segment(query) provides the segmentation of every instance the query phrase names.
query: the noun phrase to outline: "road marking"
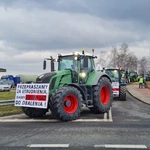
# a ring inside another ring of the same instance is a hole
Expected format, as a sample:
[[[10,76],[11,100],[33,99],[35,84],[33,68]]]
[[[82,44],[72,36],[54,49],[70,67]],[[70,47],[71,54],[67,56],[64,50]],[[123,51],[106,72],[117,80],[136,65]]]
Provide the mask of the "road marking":
[[[62,122],[59,120],[53,119],[49,120],[51,119],[7,119],[3,120],[0,120],[0,122]]]
[[[108,122],[113,122],[112,115],[112,111],[110,107],[110,110],[106,113],[104,113],[104,120]]]
[[[110,120],[106,119],[77,119],[75,120],[71,121],[73,122],[110,122]]]
[[[10,116],[0,117],[0,122],[61,122],[60,120],[56,119],[41,119],[43,118],[39,119],[36,119],[28,118],[26,120],[25,115],[24,114],[20,114],[18,115],[14,115]],[[97,119],[99,118],[95,119],[77,119],[70,122],[113,122],[112,115],[112,111],[110,107],[110,110],[106,113],[104,113],[104,115],[103,119]],[[21,119],[24,118],[25,118],[25,119]]]
[[[112,118],[112,109],[110,107],[109,114],[109,120],[112,121],[113,121]]]
[[[63,122],[61,120],[53,119],[0,119],[0,123],[3,122]],[[113,121],[106,119],[108,120],[104,119],[77,119],[69,122],[111,122]]]
[[[69,144],[29,144],[31,145],[27,145],[27,147],[35,147],[33,148],[38,147],[43,147],[41,148],[46,147],[61,147],[59,148],[69,147]]]
[[[94,147],[108,148],[125,148],[123,149],[128,148],[132,148],[135,149],[133,148],[138,149],[147,149],[147,146],[143,145],[116,145],[110,144],[107,144],[103,145],[94,145]]]

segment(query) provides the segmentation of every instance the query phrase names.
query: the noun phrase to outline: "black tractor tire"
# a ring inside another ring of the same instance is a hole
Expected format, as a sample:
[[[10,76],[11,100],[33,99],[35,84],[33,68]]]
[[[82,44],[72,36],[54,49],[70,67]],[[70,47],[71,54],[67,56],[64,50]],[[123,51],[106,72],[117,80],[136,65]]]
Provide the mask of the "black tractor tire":
[[[89,107],[89,109],[92,111],[90,112],[97,113],[104,113],[109,111],[112,105],[113,99],[113,93],[111,83],[107,77],[102,77],[98,82],[97,86],[94,86],[94,94],[93,103],[93,107]]]
[[[126,86],[120,86],[119,97],[120,100],[125,101],[126,101]]]
[[[50,104],[50,109],[53,115],[60,120],[65,121],[71,121],[76,119],[80,116],[81,110],[82,101],[82,96],[79,90],[74,87],[68,86],[66,87],[62,87],[56,90],[52,95],[50,99],[49,106]]]
[[[40,117],[46,116],[45,115],[47,111],[47,109],[36,108],[22,107],[23,112],[28,116],[31,118],[35,118]]]

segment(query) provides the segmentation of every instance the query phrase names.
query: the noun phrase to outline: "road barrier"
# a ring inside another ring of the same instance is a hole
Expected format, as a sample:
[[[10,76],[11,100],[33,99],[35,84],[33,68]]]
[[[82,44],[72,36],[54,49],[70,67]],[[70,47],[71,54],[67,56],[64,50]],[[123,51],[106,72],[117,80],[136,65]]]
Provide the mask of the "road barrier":
[[[0,106],[2,106],[13,105],[15,101],[16,100],[0,100]]]

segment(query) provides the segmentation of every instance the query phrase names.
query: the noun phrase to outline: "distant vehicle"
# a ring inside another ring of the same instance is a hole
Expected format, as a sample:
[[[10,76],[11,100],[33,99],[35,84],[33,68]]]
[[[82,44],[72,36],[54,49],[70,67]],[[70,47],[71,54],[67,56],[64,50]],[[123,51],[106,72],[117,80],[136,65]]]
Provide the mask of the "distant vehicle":
[[[105,71],[104,69],[105,73],[109,75],[112,81],[113,95],[115,97],[119,97],[120,100],[125,101],[126,99],[126,80],[123,76],[122,78],[122,73],[124,73],[124,70],[116,69],[105,69]]]
[[[10,91],[11,89],[11,85],[8,84],[2,81],[0,81],[0,91]]]
[[[148,74],[147,73],[144,77],[145,82],[146,81],[150,81],[150,75]]]
[[[2,79],[2,81],[6,84],[11,85],[11,87],[12,89],[15,85],[13,80],[6,79]]]
[[[144,76],[144,81],[150,81],[150,75],[146,74]],[[142,78],[142,75],[139,75],[138,78],[138,82],[141,76]]]
[[[137,82],[138,80],[138,76],[137,72],[129,72],[130,83],[131,82]]]
[[[18,76],[14,77],[13,75],[4,75],[6,76],[2,76],[1,79],[9,83],[8,84],[12,83],[10,84],[13,86],[15,86],[20,83],[20,77]]]

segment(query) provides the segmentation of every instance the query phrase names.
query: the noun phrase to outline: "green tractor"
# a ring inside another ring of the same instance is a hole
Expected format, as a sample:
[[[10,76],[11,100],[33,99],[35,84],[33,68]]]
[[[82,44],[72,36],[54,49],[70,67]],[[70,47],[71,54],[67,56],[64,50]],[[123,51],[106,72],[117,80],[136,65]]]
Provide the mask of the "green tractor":
[[[125,74],[124,70],[116,69],[105,69],[105,73],[108,74],[112,81],[113,94],[114,98],[117,97],[121,100],[124,101],[126,100],[126,81],[125,77],[122,77],[123,72]]]
[[[129,72],[129,76],[130,82],[138,82],[138,76],[137,72],[131,71],[133,72]]]
[[[108,111],[112,105],[113,98],[113,94],[110,77],[106,74],[100,71],[95,71],[95,66],[94,59],[97,58],[94,54],[94,50],[93,50],[93,55],[89,54],[85,55],[83,50],[81,53],[77,52],[66,55],[59,54],[57,59],[49,58],[45,58],[43,64],[43,68],[46,69],[47,60],[50,60],[51,72],[46,73],[38,76],[36,80],[36,84],[44,84],[49,83],[49,96],[47,108],[45,109],[30,107],[22,107],[23,112],[28,116],[33,118],[36,117],[42,117],[50,110],[53,115],[60,120],[65,121],[69,121],[77,119],[80,115],[83,105],[87,106],[93,113],[104,113]],[[58,71],[54,71],[55,61],[58,65]]]

